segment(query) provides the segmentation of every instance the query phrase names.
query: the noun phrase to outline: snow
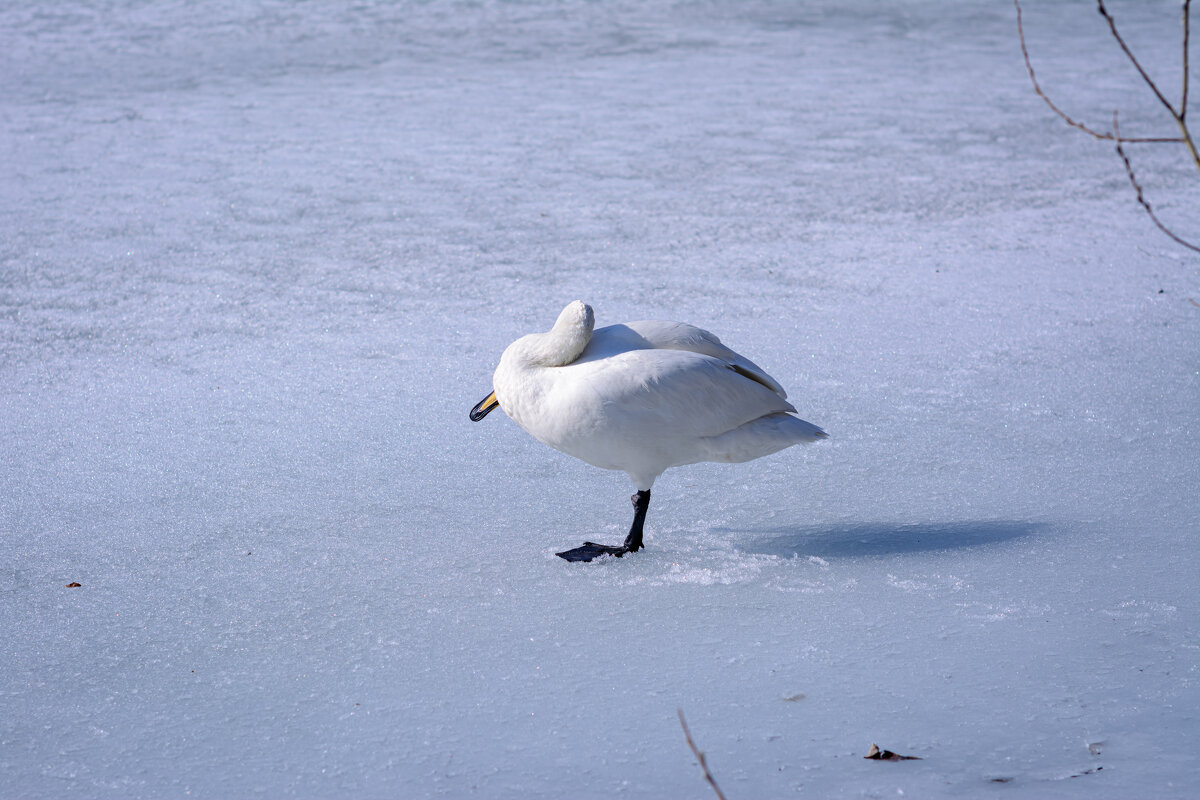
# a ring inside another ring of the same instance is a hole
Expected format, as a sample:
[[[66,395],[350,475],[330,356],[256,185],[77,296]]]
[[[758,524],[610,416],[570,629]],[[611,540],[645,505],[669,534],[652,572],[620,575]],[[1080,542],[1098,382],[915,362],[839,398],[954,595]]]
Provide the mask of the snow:
[[[1008,2],[787,2],[105,3],[0,6],[0,795],[15,797],[712,797],[675,716],[680,708],[728,797],[1192,797],[1200,773],[1194,740],[1200,703],[1200,436],[1200,259],[1161,236],[1137,205],[1113,148],[1068,129],[1030,90]],[[619,542],[629,524],[629,481],[542,447],[500,414],[468,422],[505,344],[548,326],[577,297],[595,306],[598,326],[630,319],[673,318],[706,327],[782,381],[801,413],[833,438],[743,465],[701,465],[668,471],[656,484],[642,554],[571,566],[552,554],[587,539]],[[1101,127],[1117,107],[1129,136],[1172,133],[1088,2],[1027,2],[1025,22],[1038,77],[1063,107]],[[1130,152],[1152,203],[1167,223],[1196,240],[1197,178],[1177,149],[1144,145]],[[1178,2],[1109,3],[1129,41],[1168,90],[1178,81]],[[922,761],[865,761],[871,742]]]

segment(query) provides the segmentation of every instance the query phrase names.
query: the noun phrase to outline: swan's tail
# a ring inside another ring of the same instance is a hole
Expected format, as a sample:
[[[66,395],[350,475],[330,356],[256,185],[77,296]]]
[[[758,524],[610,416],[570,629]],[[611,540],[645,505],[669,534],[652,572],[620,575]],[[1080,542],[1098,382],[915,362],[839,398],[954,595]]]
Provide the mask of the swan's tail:
[[[731,431],[705,440],[709,453],[708,460],[722,462],[744,462],[770,454],[796,444],[812,442],[828,438],[828,434],[819,427],[788,413],[774,413],[753,420]]]

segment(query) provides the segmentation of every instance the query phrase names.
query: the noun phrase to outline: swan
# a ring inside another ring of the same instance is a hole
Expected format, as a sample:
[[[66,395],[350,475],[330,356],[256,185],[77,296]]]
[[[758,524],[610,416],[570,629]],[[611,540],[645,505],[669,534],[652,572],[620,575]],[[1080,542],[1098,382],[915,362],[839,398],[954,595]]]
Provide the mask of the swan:
[[[633,522],[624,543],[618,547],[593,543],[555,554],[569,561],[590,561],[601,555],[620,556],[643,549],[643,530],[653,483],[667,468],[705,461],[738,463],[767,455],[793,445],[828,438],[821,428],[797,417],[781,385],[755,364],[722,344],[714,334],[685,323],[661,321],[628,322],[595,329],[594,309],[578,299],[564,307],[550,332],[525,335],[506,347],[493,376],[493,390],[469,412],[470,420],[478,422],[498,406],[534,439],[600,468],[625,471],[635,485]]]

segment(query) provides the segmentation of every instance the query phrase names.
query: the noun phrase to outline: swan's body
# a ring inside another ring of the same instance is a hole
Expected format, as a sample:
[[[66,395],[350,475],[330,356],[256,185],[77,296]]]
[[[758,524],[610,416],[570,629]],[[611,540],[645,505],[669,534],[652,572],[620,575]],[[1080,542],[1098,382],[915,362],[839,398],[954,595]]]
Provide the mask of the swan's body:
[[[577,300],[564,308],[551,332],[524,336],[507,347],[493,376],[494,392],[473,410],[471,419],[480,419],[498,403],[505,413],[539,441],[600,468],[624,470],[636,484],[635,507],[636,548],[626,545],[625,552],[641,547],[641,524],[654,480],[667,468],[704,461],[741,462],[764,456],[792,445],[827,437],[820,428],[796,417],[783,388],[757,365],[721,344],[717,336],[685,323],[648,321],[619,324],[594,330],[594,314],[590,307]],[[620,549],[588,544],[589,547],[620,556]]]

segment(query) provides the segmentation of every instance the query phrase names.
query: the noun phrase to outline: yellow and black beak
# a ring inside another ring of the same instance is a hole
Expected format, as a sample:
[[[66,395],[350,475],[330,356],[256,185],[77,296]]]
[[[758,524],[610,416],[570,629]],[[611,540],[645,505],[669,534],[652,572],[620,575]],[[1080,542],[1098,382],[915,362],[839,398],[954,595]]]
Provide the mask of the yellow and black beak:
[[[471,421],[477,422],[483,419],[485,416],[499,405],[495,392],[493,391],[486,397],[472,408],[469,414]]]

